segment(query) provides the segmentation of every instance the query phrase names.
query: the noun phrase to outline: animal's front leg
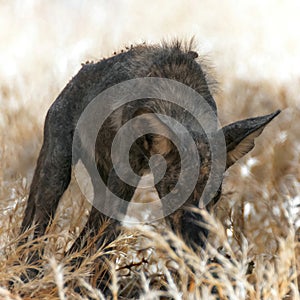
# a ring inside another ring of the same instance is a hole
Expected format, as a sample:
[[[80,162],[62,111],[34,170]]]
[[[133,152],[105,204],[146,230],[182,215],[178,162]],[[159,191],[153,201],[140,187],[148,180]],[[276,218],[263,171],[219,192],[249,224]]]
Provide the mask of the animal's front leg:
[[[71,249],[70,252],[78,251],[87,245],[86,237],[93,238],[101,232],[101,235],[99,239],[95,241],[95,250],[99,249],[103,243],[108,244],[117,238],[120,232],[121,220],[125,215],[129,202],[133,196],[135,189],[135,187],[125,184],[118,176],[113,169],[110,173],[107,183],[106,189],[106,199],[99,199],[97,192],[98,188],[95,181],[93,182],[94,190],[94,204],[91,210],[87,223],[79,236],[76,240]],[[115,199],[116,195],[120,199],[118,203]],[[108,205],[110,206],[108,210],[104,207]],[[104,214],[108,211],[111,213]]]
[[[199,209],[194,206],[187,206],[179,209],[168,216],[166,218],[167,223],[173,231],[183,239],[185,243],[194,249],[195,251],[200,248],[205,248],[205,245],[208,234],[208,230],[205,227],[205,223],[203,218]]]

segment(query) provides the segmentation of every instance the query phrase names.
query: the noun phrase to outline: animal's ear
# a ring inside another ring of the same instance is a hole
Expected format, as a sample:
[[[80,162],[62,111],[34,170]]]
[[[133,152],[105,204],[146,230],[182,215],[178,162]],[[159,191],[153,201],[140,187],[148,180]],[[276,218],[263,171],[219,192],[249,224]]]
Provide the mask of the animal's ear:
[[[167,124],[154,113],[151,109],[143,107],[139,109],[134,113],[133,117],[138,117],[134,125],[134,130],[137,132],[142,131],[145,127],[149,133],[144,135],[142,147],[151,155],[157,154],[164,155],[168,154],[171,150],[173,146],[172,142],[171,142],[173,134],[172,131]]]
[[[278,111],[268,115],[252,118],[247,119],[235,122],[226,126],[221,129],[223,132],[225,139],[227,151],[227,159],[226,168],[228,168],[238,160],[254,148],[254,139],[260,135],[267,124],[280,113],[279,109]]]

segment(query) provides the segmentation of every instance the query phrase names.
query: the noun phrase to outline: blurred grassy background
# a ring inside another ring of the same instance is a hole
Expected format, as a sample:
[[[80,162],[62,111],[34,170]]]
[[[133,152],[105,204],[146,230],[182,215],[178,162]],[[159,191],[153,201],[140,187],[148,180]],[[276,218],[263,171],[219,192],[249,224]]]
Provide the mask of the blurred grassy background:
[[[290,0],[243,1],[225,0],[154,1],[120,0],[104,1],[56,0],[47,2],[30,0],[18,1],[2,1],[0,3],[0,202],[0,243],[5,245],[12,237],[16,236],[42,139],[43,121],[48,108],[65,85],[80,68],[82,62],[108,57],[129,45],[141,42],[157,43],[163,39],[181,38],[188,39],[194,36],[198,52],[206,57],[212,64],[220,89],[215,96],[219,109],[221,123],[225,124],[242,118],[269,113],[279,108],[283,110],[280,116],[269,125],[256,143],[256,148],[228,172],[225,182],[225,192],[222,200],[216,211],[226,228],[233,247],[239,248],[244,235],[252,248],[251,255],[275,255],[280,247],[277,237],[287,237],[292,224],[299,223],[300,216],[296,206],[300,196],[300,58],[299,19],[300,2]]]

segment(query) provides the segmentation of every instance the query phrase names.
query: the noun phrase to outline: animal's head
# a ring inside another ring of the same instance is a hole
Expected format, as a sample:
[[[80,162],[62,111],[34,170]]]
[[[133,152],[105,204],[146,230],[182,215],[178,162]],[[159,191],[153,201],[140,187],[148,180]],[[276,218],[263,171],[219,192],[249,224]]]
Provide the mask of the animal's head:
[[[191,178],[188,170],[182,170],[183,160],[190,160],[192,156],[188,142],[181,145],[175,142],[177,137],[176,126],[171,126],[156,114],[149,109],[142,108],[134,114],[139,116],[139,121],[136,130],[140,126],[147,124],[148,128],[153,128],[154,133],[144,135],[139,141],[139,146],[151,162],[152,155],[160,155],[166,160],[164,177],[155,185],[160,198],[170,193],[179,198],[184,192]],[[223,127],[215,132],[216,137],[222,134],[224,143],[224,171],[254,148],[254,139],[259,136],[269,122],[279,114],[279,110],[268,115],[241,120]],[[211,149],[209,139],[203,132],[197,132],[188,130],[196,148],[200,167],[198,176],[195,187],[186,200],[184,204],[189,204],[198,205],[200,198],[207,183],[211,168],[212,160]],[[215,192],[216,193],[210,195],[210,206],[218,201],[221,191],[221,184]],[[179,186],[177,184],[180,174],[184,171],[185,183]],[[192,167],[193,162],[190,162],[191,168]]]

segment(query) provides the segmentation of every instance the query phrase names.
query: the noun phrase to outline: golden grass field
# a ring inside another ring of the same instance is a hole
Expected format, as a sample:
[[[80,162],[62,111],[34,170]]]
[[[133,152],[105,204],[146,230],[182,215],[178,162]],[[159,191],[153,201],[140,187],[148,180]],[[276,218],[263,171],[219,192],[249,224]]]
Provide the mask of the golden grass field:
[[[38,243],[29,242],[17,248],[18,234],[36,161],[42,141],[43,121],[48,108],[65,85],[80,68],[82,62],[110,56],[128,45],[144,42],[158,42],[164,39],[196,37],[198,52],[211,61],[220,90],[215,96],[222,124],[253,116],[267,114],[281,108],[282,113],[270,123],[256,142],[255,149],[226,173],[223,195],[213,217],[207,216],[211,232],[207,249],[199,254],[193,252],[171,233],[158,228],[142,227],[128,230],[108,248],[113,257],[108,264],[112,275],[109,284],[114,299],[299,299],[300,259],[300,86],[300,62],[299,15],[300,5],[298,1],[235,1],[231,0],[147,1],[130,0],[98,1],[10,1],[0,0],[0,238],[0,299],[105,299],[100,290],[96,288],[96,281],[105,267],[99,263],[99,257],[103,257],[104,249],[89,257],[89,248],[68,258],[62,254],[82,225],[86,210],[75,182],[65,194],[57,218],[47,236],[40,239]],[[47,244],[41,267],[42,275],[28,282],[21,281],[20,276],[26,269],[26,251],[29,246],[41,249]],[[84,257],[82,265],[73,271],[70,262],[76,255]],[[249,270],[252,261],[254,265],[253,270]]]

